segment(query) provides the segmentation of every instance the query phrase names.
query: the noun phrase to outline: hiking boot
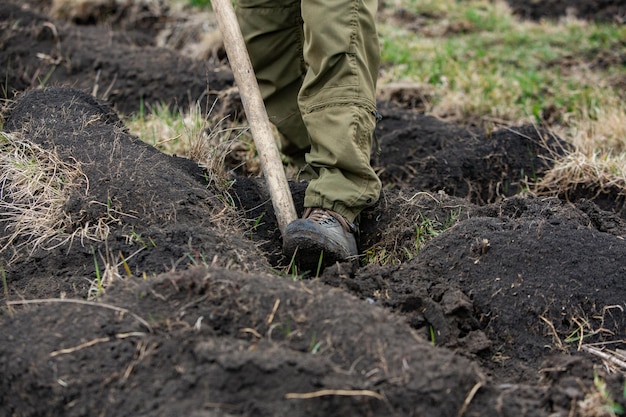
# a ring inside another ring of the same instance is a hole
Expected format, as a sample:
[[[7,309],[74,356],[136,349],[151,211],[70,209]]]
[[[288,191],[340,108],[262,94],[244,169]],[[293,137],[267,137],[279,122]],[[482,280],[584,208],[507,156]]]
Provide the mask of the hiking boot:
[[[294,259],[302,271],[316,272],[321,267],[327,266],[338,261],[348,260],[357,256],[358,252],[355,238],[356,226],[334,211],[318,208],[307,208],[304,213],[303,218],[293,221],[286,227],[283,239],[283,252],[289,260]]]

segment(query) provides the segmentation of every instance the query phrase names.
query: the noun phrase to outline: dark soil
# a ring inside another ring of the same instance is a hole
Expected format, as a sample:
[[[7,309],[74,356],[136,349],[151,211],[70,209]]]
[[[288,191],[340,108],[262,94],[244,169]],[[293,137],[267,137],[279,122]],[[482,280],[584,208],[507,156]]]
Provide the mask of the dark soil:
[[[19,2],[9,2],[0,9],[0,19],[2,30],[0,36],[3,87],[9,98],[20,91],[41,86],[62,85],[81,89],[107,101],[116,110],[126,115],[144,111],[148,107],[163,103],[185,109],[196,102],[213,104],[221,91],[227,91],[233,84],[233,73],[225,66],[209,67],[207,62],[195,61],[166,48],[159,48],[152,45],[153,38],[144,36],[138,31],[113,31],[105,26],[87,26],[55,21],[19,6]]]
[[[123,123],[126,115],[163,102],[184,107],[199,99],[211,102],[234,84],[226,62],[195,61],[149,44],[146,27],[134,32],[117,27],[50,20],[46,4],[31,2],[29,11],[11,0],[0,9],[0,73],[10,100],[3,114],[4,130],[53,153],[82,174],[67,187],[63,233],[34,250],[26,235],[7,241],[16,230],[2,226],[0,239],[10,244],[0,253],[3,272],[0,318],[0,415],[15,416],[352,416],[543,416],[602,415],[600,402],[589,411],[593,399],[601,399],[593,376],[607,382],[607,394],[624,407],[624,376],[583,348],[591,345],[613,351],[625,348],[626,236],[623,201],[583,191],[567,198],[534,196],[525,191],[569,146],[547,129],[515,125],[492,132],[448,124],[388,101],[378,103],[383,117],[376,130],[382,148],[372,159],[386,187],[379,204],[362,214],[359,241],[364,256],[383,258],[386,254],[405,253],[401,263],[386,265],[341,263],[327,267],[319,277],[302,280],[280,273],[289,262],[280,255],[280,236],[262,178],[235,176],[229,192],[235,206],[195,162],[164,154],[129,134]],[[96,225],[109,230],[106,239],[64,239]],[[220,113],[240,117],[236,95],[220,101]],[[97,277],[108,271],[110,279],[103,295],[93,300]],[[297,208],[301,212],[305,182],[290,182]],[[518,10],[539,10],[537,2],[515,2]],[[418,230],[430,237],[419,251]]]

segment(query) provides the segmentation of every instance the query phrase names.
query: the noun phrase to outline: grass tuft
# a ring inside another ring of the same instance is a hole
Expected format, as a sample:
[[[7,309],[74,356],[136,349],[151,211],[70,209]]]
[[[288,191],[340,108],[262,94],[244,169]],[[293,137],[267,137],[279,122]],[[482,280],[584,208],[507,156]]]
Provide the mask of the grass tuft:
[[[398,212],[380,233],[375,246],[366,249],[363,264],[393,265],[408,261],[421,251],[427,243],[455,224],[461,214],[462,206],[456,204],[444,195],[421,192],[408,197],[401,195],[394,201],[387,202],[387,204],[393,205]]]
[[[0,240],[0,252],[4,252],[12,244],[16,252],[23,247],[28,247],[31,253],[39,248],[50,249],[61,245],[72,239],[73,235],[67,232],[71,227],[71,222],[64,213],[63,208],[70,194],[84,175],[78,163],[70,164],[61,161],[57,155],[21,138],[17,134],[0,133],[0,221],[3,225],[4,232]]]
[[[178,112],[165,105],[159,105],[146,114],[141,113],[136,117],[127,122],[129,129],[145,142],[167,154],[185,157],[196,162],[201,166],[206,169],[208,182],[223,191],[228,189],[230,185],[230,178],[225,167],[225,159],[232,152],[234,148],[240,145],[239,141],[248,129],[241,127],[229,126],[226,118],[215,120],[210,116],[213,109],[203,110],[200,104],[194,104],[185,112]]]

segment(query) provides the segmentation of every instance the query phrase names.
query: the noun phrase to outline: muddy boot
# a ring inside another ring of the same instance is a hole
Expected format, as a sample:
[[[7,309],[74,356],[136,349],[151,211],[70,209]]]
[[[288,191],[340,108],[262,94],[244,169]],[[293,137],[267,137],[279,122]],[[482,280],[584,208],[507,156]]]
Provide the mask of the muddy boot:
[[[295,220],[286,227],[283,240],[283,252],[290,262],[293,258],[302,272],[311,272],[315,273],[322,268],[338,261],[356,259],[358,252],[355,238],[356,226],[350,223],[342,216],[330,210],[317,208],[307,208],[302,219]]]

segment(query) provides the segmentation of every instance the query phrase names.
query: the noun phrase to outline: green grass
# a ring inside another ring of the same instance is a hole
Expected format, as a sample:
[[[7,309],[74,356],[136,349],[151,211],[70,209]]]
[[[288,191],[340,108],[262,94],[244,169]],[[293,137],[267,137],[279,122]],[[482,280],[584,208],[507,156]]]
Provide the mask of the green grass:
[[[98,260],[97,261],[97,256],[94,249],[92,247],[92,252],[94,263],[95,276],[95,280],[90,291],[90,297],[96,298],[101,295],[104,291],[102,280],[102,276]]]
[[[406,80],[426,84],[434,88],[435,93],[431,110],[435,114],[456,114],[459,121],[467,120],[496,119],[512,123],[523,121],[542,122],[545,110],[562,112],[563,117],[585,117],[598,118],[597,109],[603,106],[615,106],[622,98],[614,87],[600,80],[626,73],[626,69],[617,65],[607,68],[589,68],[599,51],[615,51],[626,39],[626,27],[570,21],[561,24],[520,22],[515,20],[507,9],[496,3],[492,4],[479,1],[468,1],[450,9],[445,16],[448,26],[465,28],[458,33],[447,31],[441,36],[431,36],[441,19],[427,23],[416,32],[391,24],[380,24],[383,66],[386,70],[384,82],[391,80]],[[421,12],[420,2],[409,2],[417,14]],[[452,102],[455,108],[451,111]]]
[[[191,109],[185,113],[173,110],[168,105],[159,105],[149,111],[142,107],[135,117],[129,119],[127,123],[131,129],[136,134],[144,141],[166,153],[172,154],[185,155],[190,153],[192,148],[194,139],[193,135],[206,127],[205,119],[197,109]]]

